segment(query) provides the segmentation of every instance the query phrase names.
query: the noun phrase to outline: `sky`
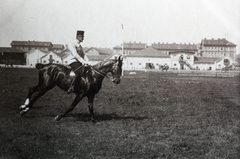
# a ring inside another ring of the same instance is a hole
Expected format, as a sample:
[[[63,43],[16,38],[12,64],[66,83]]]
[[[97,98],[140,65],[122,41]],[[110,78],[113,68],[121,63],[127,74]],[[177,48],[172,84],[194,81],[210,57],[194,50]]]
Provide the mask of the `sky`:
[[[153,43],[187,43],[196,44],[201,42],[203,38],[212,39],[225,38],[229,41],[237,45],[237,53],[240,54],[240,0],[145,0],[54,0],[0,0],[0,47],[10,47],[10,43],[14,40],[26,41],[29,40],[34,41],[48,41],[54,44],[68,44],[75,40],[77,30],[85,30],[85,38],[82,44],[83,47],[106,47],[111,48],[124,42],[141,42],[150,45]]]

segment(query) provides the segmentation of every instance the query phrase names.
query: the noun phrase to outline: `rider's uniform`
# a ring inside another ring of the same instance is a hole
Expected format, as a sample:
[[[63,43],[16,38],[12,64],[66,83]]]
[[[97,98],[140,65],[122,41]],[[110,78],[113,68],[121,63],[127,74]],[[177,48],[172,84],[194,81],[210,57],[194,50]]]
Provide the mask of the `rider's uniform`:
[[[82,47],[81,47],[80,43],[79,43],[76,41],[74,42],[69,45],[68,46],[69,50],[73,53],[69,56],[71,56],[70,59],[70,64],[77,61],[76,60],[75,58],[77,58],[79,62],[83,63],[81,64],[90,64],[88,63],[89,61],[89,60],[87,56],[85,54]]]

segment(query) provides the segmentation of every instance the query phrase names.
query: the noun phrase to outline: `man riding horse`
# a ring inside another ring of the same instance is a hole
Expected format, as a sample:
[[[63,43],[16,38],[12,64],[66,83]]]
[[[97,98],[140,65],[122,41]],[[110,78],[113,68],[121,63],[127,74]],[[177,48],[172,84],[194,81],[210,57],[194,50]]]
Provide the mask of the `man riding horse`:
[[[80,44],[84,39],[84,31],[82,31],[78,30],[76,36],[76,41],[72,44],[69,45],[69,48],[72,53],[72,56],[71,61],[69,66],[73,69],[72,70],[70,74],[70,76],[74,76],[73,80],[72,81],[69,90],[68,88],[68,93],[70,93],[74,91],[74,86],[76,78],[82,72],[78,73],[75,73],[76,69],[80,69],[75,67],[76,66],[75,64],[80,62],[83,65],[79,67],[89,66],[89,60],[87,56],[85,54]]]

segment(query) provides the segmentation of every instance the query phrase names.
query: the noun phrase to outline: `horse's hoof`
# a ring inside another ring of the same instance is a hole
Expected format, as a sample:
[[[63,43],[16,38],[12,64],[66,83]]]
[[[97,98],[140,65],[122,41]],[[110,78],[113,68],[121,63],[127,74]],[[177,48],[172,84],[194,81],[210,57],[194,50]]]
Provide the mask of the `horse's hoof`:
[[[19,108],[20,111],[26,108],[26,105],[21,105]]]
[[[24,108],[24,109],[20,111],[20,115],[23,116],[28,110],[29,112],[29,108],[28,107]]]
[[[58,121],[62,118],[61,115],[57,115],[55,118],[56,121]]]

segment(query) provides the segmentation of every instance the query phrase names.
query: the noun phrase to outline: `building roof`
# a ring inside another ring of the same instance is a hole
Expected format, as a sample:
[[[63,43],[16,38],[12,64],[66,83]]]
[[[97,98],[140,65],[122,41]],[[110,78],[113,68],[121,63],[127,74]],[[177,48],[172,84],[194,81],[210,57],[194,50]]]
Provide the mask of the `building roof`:
[[[236,46],[234,43],[230,42],[224,38],[222,39],[217,38],[219,39],[205,39],[207,38],[204,39],[201,41],[202,45],[207,46]]]
[[[58,53],[54,53],[63,59],[64,58],[73,53],[67,48],[68,49],[64,49],[62,52]]]
[[[86,53],[86,51],[91,47],[84,47],[82,48],[84,53]]]
[[[90,47],[92,48],[87,48],[89,49],[85,50],[86,54],[89,50],[94,49],[99,52],[100,55],[110,55],[114,52],[110,49],[108,48],[104,48]]]
[[[52,43],[51,42],[47,42],[33,41],[12,41],[11,44],[11,46],[20,46],[18,45],[23,46],[33,46],[31,47],[35,46],[34,47],[38,46],[42,46],[47,47],[52,45]]]
[[[194,59],[194,63],[197,64],[213,64],[218,61],[222,59],[223,58],[215,57],[196,57],[195,55]]]
[[[52,44],[52,49],[64,49],[64,45],[62,44]]]
[[[0,53],[3,53],[1,52],[6,53],[25,53],[27,52],[19,49],[17,49],[10,47],[0,47]]]
[[[195,54],[196,52],[195,51],[185,50],[173,50],[175,51],[171,50],[173,51],[169,51],[169,54],[177,54],[181,53],[188,54]]]
[[[34,49],[29,51],[26,53],[30,54],[35,52],[38,51],[46,54],[47,52],[48,51],[44,51],[40,49]]]
[[[52,51],[48,51],[50,52],[46,53],[46,55],[42,56],[41,59],[45,58],[47,56],[52,53],[53,54],[54,54],[61,58],[61,56],[59,56],[59,54]]]
[[[147,57],[162,58],[170,58],[170,56],[166,54],[162,51],[157,50],[151,47],[148,47],[148,48],[141,50],[127,56],[128,57]]]
[[[109,55],[87,55],[87,56],[90,62],[91,61],[102,61],[109,57]]]
[[[190,44],[183,43],[185,44],[179,43],[181,44],[171,43],[167,44],[169,43],[154,43],[153,42],[152,47],[159,50],[188,50],[197,51],[197,45],[195,44],[191,44],[189,43]]]
[[[146,48],[147,44],[145,43],[140,43],[142,42],[137,43],[135,42],[131,43],[133,42],[125,43],[126,42],[123,43],[124,49],[142,49]],[[118,45],[113,48],[114,49],[122,49],[122,44],[120,45]]]

